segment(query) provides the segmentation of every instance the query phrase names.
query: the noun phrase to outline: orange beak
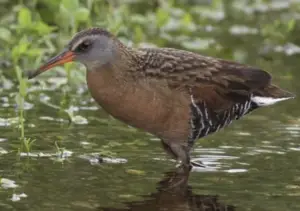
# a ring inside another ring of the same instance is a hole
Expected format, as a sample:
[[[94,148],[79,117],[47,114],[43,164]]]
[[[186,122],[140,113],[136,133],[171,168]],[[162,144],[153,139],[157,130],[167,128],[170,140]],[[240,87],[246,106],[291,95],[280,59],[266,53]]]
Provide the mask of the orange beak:
[[[48,70],[53,67],[70,62],[72,62],[75,56],[74,53],[68,50],[65,50],[56,56],[48,60],[45,64],[40,67],[35,71],[28,74],[28,79],[31,79],[44,72]]]

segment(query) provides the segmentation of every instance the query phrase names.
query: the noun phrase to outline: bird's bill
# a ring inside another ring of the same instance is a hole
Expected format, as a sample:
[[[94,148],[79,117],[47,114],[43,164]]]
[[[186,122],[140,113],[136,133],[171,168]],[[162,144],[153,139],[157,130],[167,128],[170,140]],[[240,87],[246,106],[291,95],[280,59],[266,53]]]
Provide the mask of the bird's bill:
[[[43,65],[36,70],[28,74],[28,78],[31,79],[44,72],[52,68],[53,67],[70,62],[72,62],[74,58],[74,53],[68,50],[65,50],[56,56],[50,59]]]

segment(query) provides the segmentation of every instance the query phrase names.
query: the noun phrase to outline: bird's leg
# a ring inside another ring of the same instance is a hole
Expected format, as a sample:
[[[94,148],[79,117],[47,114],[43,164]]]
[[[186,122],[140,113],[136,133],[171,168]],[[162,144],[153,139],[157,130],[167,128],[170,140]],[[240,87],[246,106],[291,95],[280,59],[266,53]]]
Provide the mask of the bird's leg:
[[[180,163],[178,167],[178,165],[176,165],[177,167],[175,175],[170,177],[168,183],[169,181],[169,184],[177,185],[182,183],[183,182],[185,177],[179,177],[180,179],[178,180],[178,175],[184,175],[189,174],[190,171],[192,167],[190,163],[190,161],[189,152],[185,146],[179,143],[173,143],[169,141],[163,140],[162,139],[162,143],[163,147],[168,154],[169,154]]]
[[[172,149],[170,145],[168,144],[169,142],[162,140],[161,142],[164,149],[167,153],[168,154],[174,159],[178,161],[178,164],[175,166],[180,167],[177,169],[181,169],[185,167],[186,169],[190,169],[193,167],[200,167],[204,168],[207,166],[200,161],[195,161],[190,160],[190,156],[189,155],[189,151],[187,148],[186,150],[184,149],[188,147],[182,146],[176,146],[175,149],[175,151],[173,150]],[[183,159],[180,159],[180,157],[180,156],[177,155],[181,153],[186,153],[185,154],[185,155],[181,157],[187,157],[187,159],[191,161],[189,161],[189,163],[188,164],[186,160],[185,166]],[[185,152],[183,152],[179,149],[180,150],[176,149],[177,147],[182,147],[184,151]],[[176,154],[177,151],[181,151],[180,152]]]
[[[172,142],[167,140],[162,140],[162,144],[166,152],[169,154],[180,163],[180,168],[178,169],[181,169],[185,171],[187,170],[190,171],[191,167],[192,167],[190,161],[189,151],[187,147],[184,144],[176,142]]]

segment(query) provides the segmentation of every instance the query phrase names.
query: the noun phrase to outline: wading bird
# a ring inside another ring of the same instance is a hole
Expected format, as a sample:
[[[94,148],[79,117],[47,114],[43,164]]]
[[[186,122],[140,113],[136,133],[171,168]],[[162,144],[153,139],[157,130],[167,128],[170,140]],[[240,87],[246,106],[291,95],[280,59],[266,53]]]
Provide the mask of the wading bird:
[[[224,127],[243,116],[260,107],[269,105],[295,97],[291,93],[281,89],[272,83],[270,74],[260,69],[230,61],[205,56],[182,50],[167,48],[131,48],[126,46],[107,30],[99,28],[90,28],[77,33],[62,52],[51,59],[28,76],[32,78],[45,71],[55,66],[74,61],[78,61],[85,65],[87,72],[86,77],[89,90],[96,102],[107,112],[114,117],[134,127],[142,129],[159,137],[165,150],[181,163],[183,167],[190,169],[191,163],[189,153],[195,141]]]

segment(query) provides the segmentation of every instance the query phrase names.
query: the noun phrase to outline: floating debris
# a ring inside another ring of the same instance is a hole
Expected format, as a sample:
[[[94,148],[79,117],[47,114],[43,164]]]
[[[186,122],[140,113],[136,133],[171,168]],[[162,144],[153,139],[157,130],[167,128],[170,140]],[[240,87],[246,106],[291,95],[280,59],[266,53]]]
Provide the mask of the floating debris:
[[[27,152],[29,153],[25,152],[21,152],[20,155],[22,157],[42,157],[40,158],[45,157],[51,157],[55,155],[54,153],[50,154],[52,153],[45,153],[41,152],[35,153]]]
[[[102,156],[98,153],[91,153],[93,154],[89,154],[79,155],[78,157],[89,161],[91,165],[94,165],[102,163],[109,163],[114,164],[127,163],[127,160],[122,158],[117,158],[101,157]]]
[[[89,161],[91,165],[95,165],[101,163],[99,159],[97,158],[90,158]]]
[[[68,150],[63,150],[61,151],[56,153],[57,156],[61,158],[67,158],[72,156],[73,152]]]
[[[50,158],[57,161],[58,160],[62,161],[63,160],[67,158],[72,156],[73,152],[71,151],[65,150],[55,153],[51,153],[35,152],[21,152],[20,155],[22,157],[26,157],[43,158]]]
[[[12,201],[14,202],[19,201],[22,199],[20,198],[25,198],[28,196],[24,193],[20,193],[22,194],[13,194],[11,200]]]
[[[0,181],[1,187],[5,189],[14,188],[18,187],[18,185],[14,183],[16,182],[14,181],[9,179],[3,178],[2,177]]]
[[[71,116],[72,122],[76,124],[82,124],[80,125],[84,124],[88,124],[88,121],[85,117],[78,115],[74,116]]]

